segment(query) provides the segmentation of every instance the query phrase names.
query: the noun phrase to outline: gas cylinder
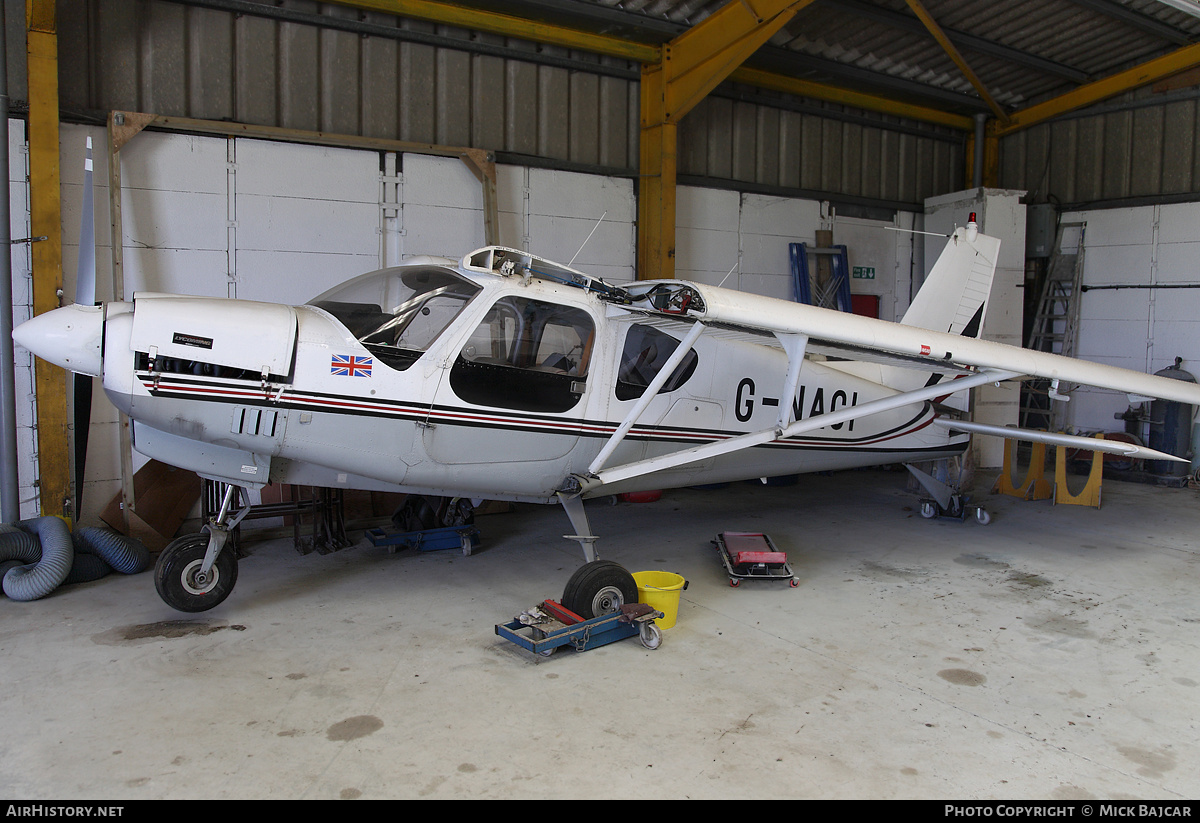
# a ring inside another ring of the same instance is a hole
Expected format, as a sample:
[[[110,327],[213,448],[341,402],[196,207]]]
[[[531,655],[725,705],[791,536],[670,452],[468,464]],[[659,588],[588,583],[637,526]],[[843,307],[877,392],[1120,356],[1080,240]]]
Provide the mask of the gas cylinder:
[[[1148,444],[1151,448],[1186,459],[1191,457],[1192,422],[1195,411],[1195,406],[1174,401],[1156,399],[1151,404],[1148,438]],[[1147,461],[1147,470],[1153,474],[1166,476],[1183,477],[1189,473],[1189,463],[1180,463],[1169,461]],[[1155,372],[1157,376],[1197,383],[1193,375],[1181,369],[1182,358],[1176,357],[1174,365]]]

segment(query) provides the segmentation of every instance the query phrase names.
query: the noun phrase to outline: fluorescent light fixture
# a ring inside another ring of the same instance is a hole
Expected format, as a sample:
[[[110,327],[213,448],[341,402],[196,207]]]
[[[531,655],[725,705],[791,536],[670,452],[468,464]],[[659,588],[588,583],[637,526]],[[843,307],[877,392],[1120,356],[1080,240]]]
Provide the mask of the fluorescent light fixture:
[[[1200,18],[1200,0],[1158,0],[1158,2],[1193,16]]]

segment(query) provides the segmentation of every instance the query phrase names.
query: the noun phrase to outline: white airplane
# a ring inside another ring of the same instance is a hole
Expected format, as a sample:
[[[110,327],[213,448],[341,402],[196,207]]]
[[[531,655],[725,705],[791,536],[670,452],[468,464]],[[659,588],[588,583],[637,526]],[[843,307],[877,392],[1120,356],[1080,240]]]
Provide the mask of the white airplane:
[[[1125,443],[980,425],[946,402],[978,385],[1038,377],[1200,405],[1199,385],[978,339],[1000,243],[978,232],[973,216],[968,226],[956,230],[901,324],[680,280],[612,284],[520,250],[487,246],[456,260],[424,257],[355,278],[301,306],[138,292],[131,302],[66,306],[35,317],[13,332],[17,343],[66,370],[101,378],[109,399],[132,420],[134,448],[147,456],[231,486],[220,513],[200,534],[178,538],[159,555],[155,584],[166,603],[182,611],[203,611],[225,600],[237,577],[237,558],[223,549],[227,530],[245,514],[230,512],[233,487],[260,488],[268,483],[405,492],[418,495],[563,504],[587,561],[566,586],[564,605],[587,618],[637,597],[631,575],[615,563],[598,560],[582,499],[602,495],[950,457],[963,453],[972,433],[1031,439],[1158,460],[1179,458]]]

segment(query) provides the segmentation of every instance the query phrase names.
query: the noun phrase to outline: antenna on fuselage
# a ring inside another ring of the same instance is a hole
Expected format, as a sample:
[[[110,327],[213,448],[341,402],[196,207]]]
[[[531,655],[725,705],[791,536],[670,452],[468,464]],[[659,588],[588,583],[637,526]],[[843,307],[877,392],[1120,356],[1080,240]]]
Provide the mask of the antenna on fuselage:
[[[604,219],[607,214],[607,211],[605,211],[595,225],[570,261],[567,265],[568,267],[572,266],[575,260],[582,251],[585,246]]]
[[[938,237],[948,238],[953,236],[953,234],[946,234],[938,232],[932,232],[905,228],[889,226],[885,226],[884,229],[900,232],[933,236]]]
[[[740,260],[739,262],[734,264],[733,268],[729,271],[718,285],[718,288],[722,287],[728,278],[738,267]]]

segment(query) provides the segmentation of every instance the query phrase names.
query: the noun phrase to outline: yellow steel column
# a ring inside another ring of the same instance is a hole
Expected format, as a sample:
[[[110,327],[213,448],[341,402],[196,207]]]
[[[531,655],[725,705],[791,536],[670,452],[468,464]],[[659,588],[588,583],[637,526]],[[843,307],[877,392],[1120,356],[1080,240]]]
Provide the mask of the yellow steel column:
[[[815,0],[732,0],[709,17],[662,47],[661,60],[643,65],[641,87],[641,117],[638,216],[638,279],[662,279],[675,277],[675,216],[677,164],[677,128],[679,121],[717,85],[724,80],[801,9]]]
[[[984,138],[983,179],[983,187],[999,187],[1000,168],[999,151],[999,137],[997,132],[998,124],[994,121],[989,121]]]
[[[663,71],[661,65],[645,65],[642,70],[641,91],[641,118],[638,202],[637,271],[639,279],[658,279],[673,278],[675,267],[676,165],[677,126],[667,121],[663,84]]]
[[[48,240],[32,244],[33,313],[37,315],[59,307],[62,284],[61,209],[59,142],[59,104],[55,0],[27,0],[27,55],[29,98],[29,124],[30,202],[33,236],[46,236]],[[41,512],[47,515],[63,515],[71,493],[65,370],[35,358],[35,378],[37,401],[37,437]]]

